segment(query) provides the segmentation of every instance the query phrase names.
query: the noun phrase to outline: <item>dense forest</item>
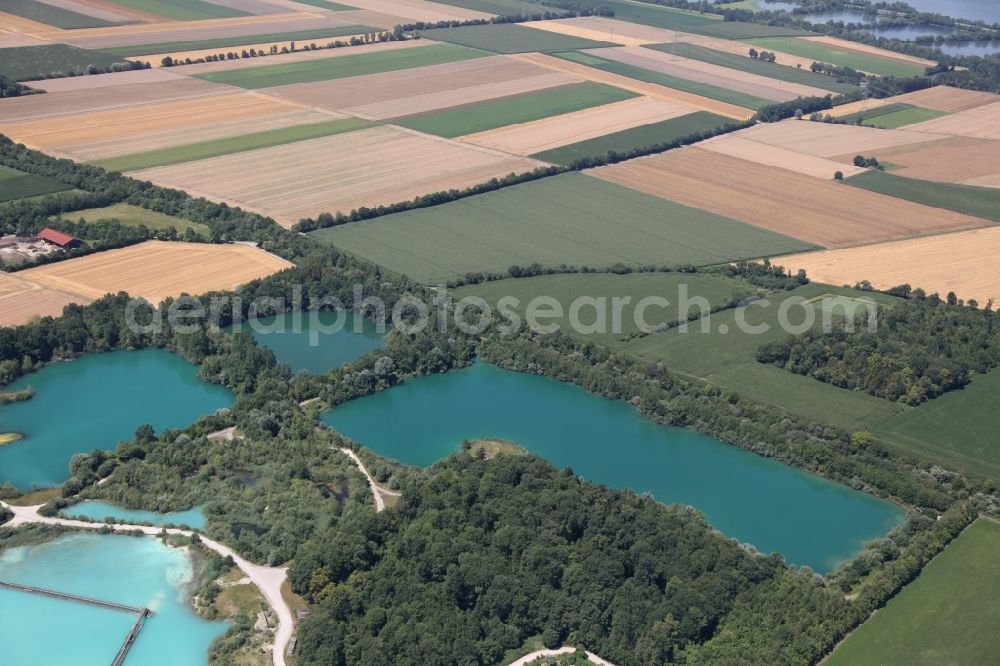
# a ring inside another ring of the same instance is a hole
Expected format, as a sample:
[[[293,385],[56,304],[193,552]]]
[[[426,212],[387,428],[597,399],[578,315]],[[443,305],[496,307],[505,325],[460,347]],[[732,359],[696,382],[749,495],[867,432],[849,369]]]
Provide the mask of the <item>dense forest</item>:
[[[812,331],[763,346],[757,353],[758,360],[850,390],[862,390],[879,397],[915,405],[966,385],[974,375],[984,373],[1000,364],[1000,316],[989,307],[984,310],[959,304],[953,293],[944,299],[917,291],[910,299],[890,308],[881,308],[876,315],[876,332],[870,332],[867,320],[857,322],[853,333],[840,325],[830,332]]]
[[[748,555],[737,543],[713,533],[699,513],[588,483],[530,456],[501,456],[488,462],[461,453],[435,465],[426,479],[406,486],[397,508],[388,514],[352,514],[336,528],[321,531],[302,548],[289,573],[293,589],[316,605],[312,618],[300,628],[300,659],[307,664],[365,664],[499,663],[504,654],[538,633],[549,648],[577,642],[620,665],[666,663],[692,642],[703,642],[730,608],[736,595],[781,574],[781,561]]]

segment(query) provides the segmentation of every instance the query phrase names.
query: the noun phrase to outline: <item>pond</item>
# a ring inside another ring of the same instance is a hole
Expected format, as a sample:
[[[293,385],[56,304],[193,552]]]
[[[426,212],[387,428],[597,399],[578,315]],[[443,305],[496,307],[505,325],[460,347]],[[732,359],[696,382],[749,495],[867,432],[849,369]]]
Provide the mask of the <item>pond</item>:
[[[253,328],[249,322],[242,323],[241,329],[251,333],[259,345],[268,347],[273,351],[278,361],[287,364],[293,372],[304,371],[315,374],[324,373],[345,363],[352,362],[369,351],[383,347],[384,335],[378,331],[375,322],[351,312],[320,311],[316,312],[289,312],[279,316],[260,317]]]
[[[177,664],[206,664],[209,645],[227,630],[227,623],[206,621],[198,617],[190,607],[187,588],[193,579],[191,558],[185,551],[165,546],[156,538],[85,534],[71,534],[40,545],[16,547],[0,554],[0,580],[8,581],[153,610],[155,615],[148,619],[124,663],[147,666],[173,666]],[[7,589],[0,589],[0,622],[6,639],[0,643],[0,664],[110,664],[137,616],[126,613]]]
[[[323,420],[343,434],[371,448],[376,454],[414,465],[426,466],[458,450],[462,439],[497,438],[512,441],[560,467],[569,467],[588,480],[651,494],[660,502],[691,504],[705,514],[711,524],[726,535],[754,545],[760,552],[781,552],[788,562],[826,572],[858,552],[865,542],[880,537],[901,522],[904,513],[894,505],[783,464],[750,453],[688,429],[662,427],[638,415],[628,404],[594,395],[576,386],[544,377],[503,370],[484,362],[467,369],[405,381],[401,386],[338,406],[324,415]]]
[[[0,483],[7,481],[22,489],[57,485],[69,478],[69,463],[72,455],[96,449],[114,449],[119,441],[131,440],[137,427],[147,422],[157,430],[186,426],[201,416],[232,405],[235,396],[227,388],[202,382],[197,376],[198,368],[177,355],[160,349],[85,355],[71,362],[53,363],[8,385],[5,390],[32,388],[36,394],[32,399],[0,407],[0,432],[20,432],[24,439],[0,447]]]
[[[177,526],[186,525],[192,529],[204,530],[206,521],[202,506],[194,507],[187,510],[168,513],[159,513],[150,511],[126,509],[103,501],[93,500],[86,500],[63,509],[62,514],[69,518],[85,518],[98,522],[104,522],[106,518],[110,517],[121,523],[138,524],[148,523],[153,525],[160,526],[169,524]]]

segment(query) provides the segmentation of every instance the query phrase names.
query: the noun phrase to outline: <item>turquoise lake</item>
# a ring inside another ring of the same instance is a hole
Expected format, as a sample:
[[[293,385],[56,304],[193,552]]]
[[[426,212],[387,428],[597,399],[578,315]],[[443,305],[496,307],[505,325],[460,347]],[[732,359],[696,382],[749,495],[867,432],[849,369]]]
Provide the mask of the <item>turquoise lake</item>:
[[[255,328],[245,321],[240,328],[251,333],[259,345],[271,348],[279,362],[287,364],[293,372],[304,371],[315,374],[323,373],[355,360],[366,353],[383,346],[383,334],[379,333],[374,322],[351,312],[320,311],[316,312],[299,311],[286,313],[282,315],[258,318]]]
[[[411,465],[427,466],[458,450],[462,439],[499,438],[515,442],[559,467],[570,467],[581,477],[613,487],[651,493],[659,502],[690,504],[705,514],[712,525],[726,535],[752,544],[763,553],[779,551],[790,564],[806,565],[823,574],[858,552],[864,543],[882,536],[901,522],[905,513],[893,504],[740,449],[691,430],[661,426],[638,415],[628,404],[590,394],[580,387],[539,376],[507,371],[482,362],[467,369],[409,380],[389,390],[340,405],[322,416],[326,423],[380,455]]]
[[[95,448],[114,449],[119,441],[131,440],[137,427],[148,422],[159,432],[166,428],[186,426],[201,416],[232,405],[235,397],[227,388],[203,382],[197,378],[197,368],[177,355],[160,349],[84,355],[71,362],[51,364],[8,385],[5,390],[32,388],[36,394],[32,399],[0,407],[0,432],[20,432],[25,439],[0,447],[0,483],[8,481],[20,488],[59,485],[69,477],[69,461],[75,453],[88,452]]]
[[[41,545],[12,548],[0,554],[0,579],[154,610],[155,615],[148,619],[126,659],[125,666],[168,666],[206,664],[209,645],[227,630],[227,623],[206,621],[196,616],[183,596],[192,576],[190,557],[181,550],[166,547],[158,539],[90,534],[72,534]],[[137,616],[126,613],[0,588],[0,622],[6,639],[0,643],[0,663],[15,665],[110,664]]]
[[[158,526],[170,524],[177,526],[186,525],[193,529],[205,530],[206,519],[201,507],[194,507],[188,510],[169,513],[159,513],[148,511],[126,509],[106,502],[94,500],[87,500],[68,507],[62,511],[63,515],[70,518],[87,518],[94,521],[102,522],[109,517],[113,517],[117,522],[136,524],[148,523]]]

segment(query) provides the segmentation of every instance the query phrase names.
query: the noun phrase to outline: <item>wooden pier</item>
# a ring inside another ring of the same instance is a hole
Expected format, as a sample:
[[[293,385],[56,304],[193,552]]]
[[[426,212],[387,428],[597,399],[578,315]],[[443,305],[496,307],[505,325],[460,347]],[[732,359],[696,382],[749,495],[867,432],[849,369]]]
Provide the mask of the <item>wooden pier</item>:
[[[145,622],[146,618],[152,616],[153,612],[147,608],[134,607],[113,602],[95,599],[87,597],[4,581],[0,581],[0,588],[5,588],[27,593],[40,595],[66,601],[70,601],[89,605],[101,608],[126,612],[138,616],[118,651],[111,666],[120,666],[124,663],[127,653],[134,643]]]

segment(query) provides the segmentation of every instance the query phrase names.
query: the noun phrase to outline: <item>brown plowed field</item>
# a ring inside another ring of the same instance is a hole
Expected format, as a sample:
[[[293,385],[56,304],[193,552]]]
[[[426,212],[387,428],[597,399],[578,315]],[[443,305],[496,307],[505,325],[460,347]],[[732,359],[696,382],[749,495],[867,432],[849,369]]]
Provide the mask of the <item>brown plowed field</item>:
[[[944,86],[936,86],[922,90],[897,96],[889,99],[889,103],[907,103],[926,108],[949,113],[964,111],[1000,101],[1000,97],[991,93],[961,89]]]
[[[886,130],[861,126],[817,122],[791,119],[777,123],[762,123],[735,134],[743,138],[801,153],[823,157],[833,157],[849,153],[870,155],[881,149],[947,138],[945,134],[920,133],[901,130]]]
[[[26,120],[120,108],[163,102],[195,98],[234,92],[234,88],[197,79],[180,78],[173,80],[155,83],[123,85],[101,88],[76,90],[62,93],[52,93],[5,99],[0,106],[0,124]]]
[[[825,96],[829,91],[799,84],[786,82],[696,60],[679,57],[655,50],[637,47],[591,49],[584,52],[611,60],[688,80],[707,84],[777,102],[789,101],[801,96]]]
[[[812,280],[836,285],[855,284],[866,279],[877,289],[887,289],[904,284],[943,296],[952,291],[965,300],[974,299],[983,307],[989,300],[1000,303],[1000,271],[989,269],[1000,255],[1000,227],[987,228],[858,247],[782,257],[781,264],[792,270],[805,269]]]
[[[116,23],[124,23],[140,21],[145,22],[154,22],[167,20],[162,16],[130,8],[126,6],[98,0],[46,0],[46,4],[58,7],[81,14]]]
[[[749,119],[754,113],[745,108],[659,85],[642,82],[626,77],[540,53],[529,53],[511,56],[522,60],[533,63],[586,80],[602,83],[686,106],[694,110],[702,110],[740,120]]]
[[[433,22],[454,20],[483,19],[491,18],[492,14],[477,11],[465,8],[420,0],[358,0],[354,2],[347,2],[341,3],[352,7],[407,19],[402,22]]]
[[[188,191],[192,195],[225,202],[271,216],[287,227],[306,217],[313,217],[322,212],[348,212],[354,208],[399,202],[421,195],[454,188],[460,189],[511,173],[531,170],[542,163],[390,126],[382,126],[359,131],[247,152],[136,172],[135,177]]]
[[[121,142],[123,152],[130,152],[125,144],[128,138],[164,130],[204,126],[209,128],[217,123],[284,113],[299,108],[292,103],[251,93],[235,93],[195,99],[47,118],[17,123],[0,124],[0,132],[32,147],[53,148],[106,140]],[[84,154],[86,149],[80,155],[80,159],[94,159]]]
[[[951,137],[946,139],[881,150],[876,155],[879,160],[901,166],[892,170],[893,175],[943,182],[962,183],[970,180],[984,178],[988,180],[1000,173],[1000,141],[965,137]],[[838,161],[849,163],[854,158],[853,153],[839,156]]]
[[[267,93],[300,103],[328,109],[336,109],[370,119],[386,119],[405,116],[575,83],[580,79],[507,56],[493,56],[405,70],[313,83],[291,85],[268,89]]]
[[[654,98],[641,97],[526,123],[512,125],[461,137],[457,140],[520,155],[528,155],[615,132],[684,115],[691,112],[689,108]]]
[[[691,147],[596,169],[588,173],[622,185],[827,247],[839,247],[989,225],[989,221],[940,209],[932,208],[778,168],[761,165],[698,148]]]
[[[754,162],[758,164],[786,169],[801,174],[828,180],[833,179],[836,172],[840,171],[847,177],[863,172],[865,169],[823,158],[790,151],[790,150],[748,140],[734,134],[728,134],[699,143],[699,147],[713,152]]]
[[[51,93],[61,93],[138,84],[185,81],[186,77],[179,74],[165,70],[145,69],[84,76],[40,80],[31,82],[31,87]]]
[[[237,286],[293,266],[290,262],[259,249],[243,245],[231,244],[226,245],[174,242],[148,241],[131,247],[107,251],[26,270],[19,273],[20,278],[45,286],[92,299],[121,291],[157,303],[167,297],[187,293],[195,295],[217,290],[231,290]]]
[[[1000,101],[920,123],[907,126],[906,132],[921,133],[925,132],[1000,140]]]

